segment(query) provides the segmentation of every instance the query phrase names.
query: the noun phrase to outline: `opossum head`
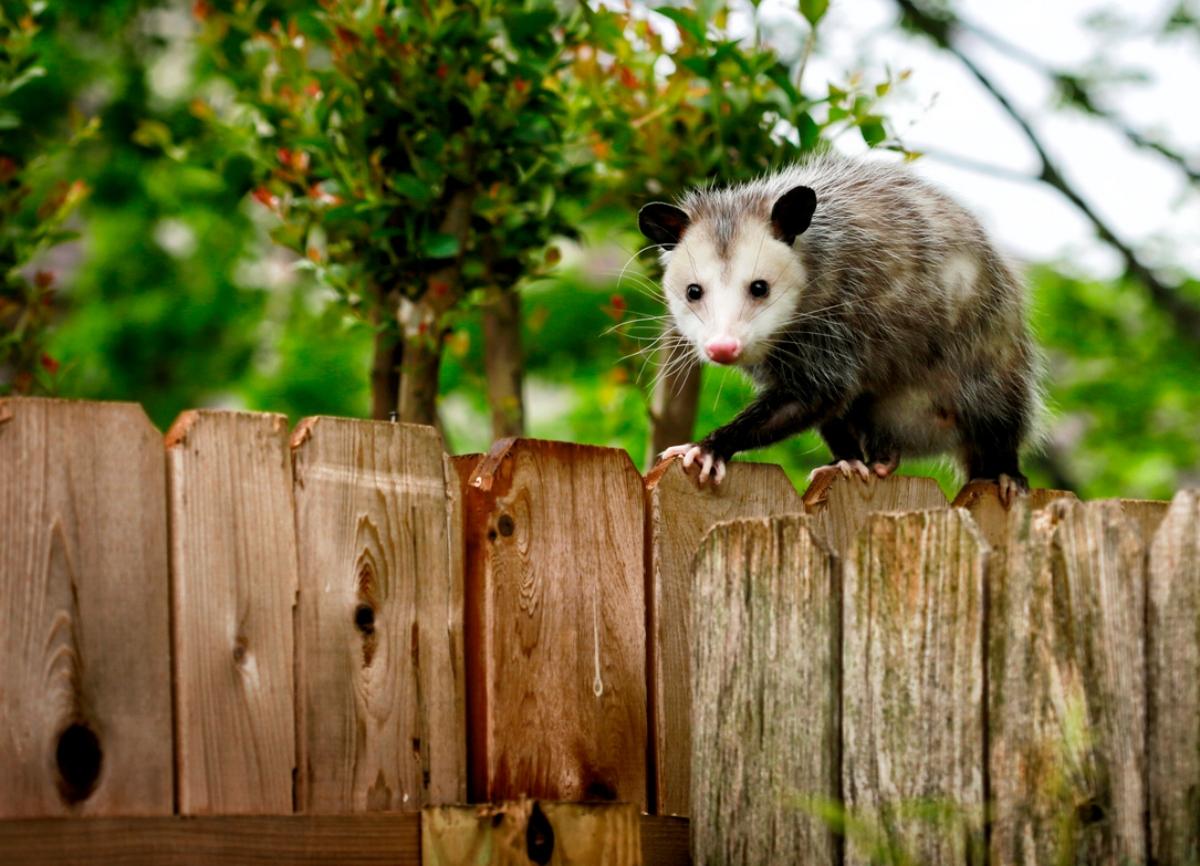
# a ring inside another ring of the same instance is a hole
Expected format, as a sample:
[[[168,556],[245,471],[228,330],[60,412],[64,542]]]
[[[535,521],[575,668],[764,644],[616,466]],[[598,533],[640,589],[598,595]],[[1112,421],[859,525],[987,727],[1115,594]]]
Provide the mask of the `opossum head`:
[[[658,202],[645,205],[639,213],[639,226],[644,235],[664,250],[663,290],[677,330],[694,346],[701,361],[749,366],[762,362],[770,350],[772,341],[793,320],[805,290],[806,276],[801,256],[794,250],[795,239],[809,227],[816,204],[816,194],[808,187],[798,185],[773,202],[768,213],[740,206],[737,199],[719,192],[694,194],[680,207]]]

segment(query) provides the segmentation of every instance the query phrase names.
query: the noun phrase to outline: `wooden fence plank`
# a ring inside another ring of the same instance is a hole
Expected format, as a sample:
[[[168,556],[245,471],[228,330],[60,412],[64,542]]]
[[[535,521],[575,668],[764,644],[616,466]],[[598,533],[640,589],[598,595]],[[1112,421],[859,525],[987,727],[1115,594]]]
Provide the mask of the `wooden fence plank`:
[[[957,509],[872,516],[851,547],[844,564],[843,719],[843,784],[848,823],[845,863],[870,863],[877,845],[911,859],[898,862],[951,863],[978,862],[982,852],[984,739],[983,716],[983,577],[986,546],[969,517]]]
[[[173,794],[167,546],[164,469],[161,438],[138,405],[13,398],[0,400],[0,819],[25,816],[170,814]]]
[[[801,498],[780,467],[766,464],[733,463],[722,485],[699,488],[677,459],[659,464],[646,478],[646,517],[648,630],[650,675],[649,689],[654,807],[659,814],[689,815],[691,679],[690,672],[691,636],[690,632],[693,559],[704,535],[715,523],[736,519],[804,512]]]
[[[514,799],[524,795],[560,799],[618,799],[646,805],[646,682],[642,480],[624,451],[535,440],[502,440],[480,464],[468,488],[465,572],[470,798],[479,801]]]
[[[1008,537],[991,567],[993,576],[989,583],[989,764],[993,822],[990,841],[992,863],[1063,863],[1113,864],[1145,861],[1143,616],[1145,609],[1143,549],[1136,527],[1124,517],[1119,503],[1062,500],[1034,513],[1023,502],[1010,511]]]
[[[984,538],[993,549],[1002,545],[1007,537],[1009,507],[1004,506],[999,497],[999,488],[996,483],[988,481],[972,481],[963,487],[953,501],[952,507],[967,509]],[[1031,511],[1039,510],[1060,499],[1078,499],[1073,492],[1060,490],[1035,488],[1029,491],[1026,503]]]
[[[487,806],[430,807],[422,813],[422,866],[474,866],[485,863],[494,866],[637,866],[643,865],[639,812],[633,804],[591,804],[559,803],[526,800]]]
[[[822,477],[809,486],[803,496],[806,511],[815,517],[814,526],[826,539],[834,553],[844,555],[869,517],[876,513],[947,508],[947,501],[936,481],[930,478],[894,475],[882,480],[873,478],[865,482],[856,477],[848,478],[839,475]]]
[[[693,854],[697,863],[760,866],[835,863],[835,841],[819,814],[824,803],[836,799],[839,762],[837,657],[840,650],[840,603],[832,555],[812,530],[812,518],[798,515],[762,520],[746,520],[718,525],[706,538],[696,559],[693,605],[692,679],[693,707],[691,797]]]
[[[171,529],[171,561],[179,812],[186,814],[278,814],[292,811],[295,744],[293,697],[293,613],[297,589],[297,564],[288,427],[283,415],[200,410],[183,413],[166,435]]]
[[[299,424],[292,438],[300,585],[297,638],[298,775],[296,804],[302,812],[327,813],[374,810],[415,810],[431,803],[463,802],[466,795],[466,742],[462,636],[461,514],[458,476],[450,467],[437,431],[429,426],[311,417]]]
[[[1136,499],[1118,499],[1123,512],[1138,528],[1148,549],[1171,504],[1167,501]]]
[[[1200,863],[1200,491],[1192,490],[1177,494],[1150,547],[1148,574],[1148,752],[1147,756],[1151,845],[1151,862],[1165,866]]]

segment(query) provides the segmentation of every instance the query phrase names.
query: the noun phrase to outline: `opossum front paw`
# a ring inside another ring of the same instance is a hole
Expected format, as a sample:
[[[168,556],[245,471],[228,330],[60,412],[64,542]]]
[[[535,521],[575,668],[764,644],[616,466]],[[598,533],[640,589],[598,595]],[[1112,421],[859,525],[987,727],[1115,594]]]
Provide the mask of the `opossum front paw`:
[[[871,469],[860,460],[839,460],[827,465],[814,469],[810,474],[809,479],[810,483],[836,473],[848,478],[855,474],[864,482],[868,481],[871,477]]]
[[[685,471],[690,470],[693,465],[698,465],[700,469],[697,480],[699,484],[703,485],[711,478],[715,486],[719,485],[725,477],[726,471],[726,461],[702,445],[690,443],[667,448],[659,455],[661,460],[679,456],[682,457],[682,465]]]

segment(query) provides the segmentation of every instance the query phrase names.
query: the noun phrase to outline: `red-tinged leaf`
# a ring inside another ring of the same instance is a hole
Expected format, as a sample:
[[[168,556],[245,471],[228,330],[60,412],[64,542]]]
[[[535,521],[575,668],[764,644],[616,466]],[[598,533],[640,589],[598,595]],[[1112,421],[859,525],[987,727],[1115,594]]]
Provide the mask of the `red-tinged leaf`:
[[[50,288],[54,284],[55,276],[51,271],[39,270],[35,274],[34,283],[37,288],[43,290]]]
[[[60,366],[59,362],[48,354],[43,353],[40,358],[40,362],[43,368],[52,375],[58,372]]]
[[[212,8],[206,0],[195,0],[192,7],[192,13],[195,18],[200,21],[204,21],[208,19],[212,12]]]
[[[626,66],[618,64],[617,68],[618,74],[622,85],[629,89],[636,89],[640,87],[640,82],[636,75]]]

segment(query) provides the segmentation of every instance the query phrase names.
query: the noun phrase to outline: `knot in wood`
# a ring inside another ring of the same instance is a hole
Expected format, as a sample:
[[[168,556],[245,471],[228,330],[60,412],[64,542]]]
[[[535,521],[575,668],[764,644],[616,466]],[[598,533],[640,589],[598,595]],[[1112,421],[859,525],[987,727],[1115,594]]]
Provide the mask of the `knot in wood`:
[[[497,527],[500,534],[506,537],[511,536],[515,530],[515,524],[513,519],[510,514],[505,513],[500,515],[497,523]]]

